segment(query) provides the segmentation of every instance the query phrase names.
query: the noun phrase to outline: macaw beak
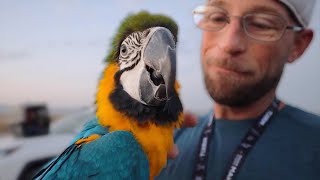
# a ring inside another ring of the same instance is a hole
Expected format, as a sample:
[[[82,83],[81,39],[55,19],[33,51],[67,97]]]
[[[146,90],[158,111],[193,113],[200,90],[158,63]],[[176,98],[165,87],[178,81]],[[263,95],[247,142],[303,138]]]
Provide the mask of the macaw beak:
[[[176,51],[174,37],[168,29],[161,27],[150,28],[150,32],[147,38],[148,41],[145,47],[144,47],[142,60],[143,60],[146,66],[141,75],[139,84],[140,90],[140,97],[143,102],[147,105],[156,106],[160,105],[165,104],[167,100],[176,95],[174,87],[175,83],[176,75]]]

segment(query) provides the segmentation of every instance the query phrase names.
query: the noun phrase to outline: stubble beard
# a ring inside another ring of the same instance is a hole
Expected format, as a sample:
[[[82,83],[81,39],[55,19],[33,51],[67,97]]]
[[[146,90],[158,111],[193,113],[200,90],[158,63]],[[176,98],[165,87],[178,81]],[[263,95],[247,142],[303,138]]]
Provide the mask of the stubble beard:
[[[206,87],[207,91],[214,101],[220,104],[225,105],[231,107],[243,107],[251,104],[259,99],[268,93],[271,89],[276,88],[281,78],[283,70],[283,67],[281,67],[271,76],[266,76],[260,79],[256,79],[252,78],[246,79],[246,81],[235,78],[231,76],[224,76],[221,74],[216,74],[216,77],[212,77],[203,69],[204,75],[204,80]]]

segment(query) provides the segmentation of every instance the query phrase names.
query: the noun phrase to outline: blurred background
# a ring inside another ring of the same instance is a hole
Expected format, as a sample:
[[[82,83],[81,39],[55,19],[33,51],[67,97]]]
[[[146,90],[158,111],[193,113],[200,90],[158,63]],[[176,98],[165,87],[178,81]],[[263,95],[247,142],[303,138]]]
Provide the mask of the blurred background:
[[[28,179],[29,175],[45,162],[60,152],[80,129],[83,122],[93,116],[92,109],[94,103],[97,81],[105,65],[103,61],[108,51],[113,36],[121,20],[129,13],[145,10],[155,13],[163,13],[172,17],[179,24],[178,55],[178,72],[177,77],[182,87],[181,92],[183,104],[185,109],[197,114],[203,114],[212,109],[212,103],[205,90],[203,84],[199,56],[201,33],[193,24],[191,11],[198,5],[202,4],[205,0],[176,0],[172,1],[140,0],[96,1],[74,0],[33,0],[29,1],[7,0],[0,0],[0,147],[0,179]],[[320,75],[320,3],[317,1],[311,26],[315,31],[315,36],[311,46],[299,61],[287,66],[278,90],[279,98],[293,105],[314,113],[320,115],[320,85],[319,81]],[[26,124],[27,120],[36,120],[43,129],[34,129]],[[16,153],[15,159],[7,160],[3,158]],[[32,138],[36,135],[49,134],[49,135]],[[47,142],[45,146],[39,142]],[[56,143],[47,143],[52,141]]]

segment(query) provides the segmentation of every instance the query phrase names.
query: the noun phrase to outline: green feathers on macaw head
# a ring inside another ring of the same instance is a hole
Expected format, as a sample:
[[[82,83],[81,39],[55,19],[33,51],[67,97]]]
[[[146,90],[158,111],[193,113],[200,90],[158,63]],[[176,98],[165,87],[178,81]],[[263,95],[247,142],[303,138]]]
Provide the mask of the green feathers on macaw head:
[[[178,27],[174,20],[173,21],[170,17],[158,14],[158,15],[151,14],[146,11],[142,11],[136,14],[130,14],[123,20],[121,24],[118,28],[116,35],[113,38],[111,46],[111,50],[107,57],[106,57],[105,61],[109,63],[113,62],[117,59],[119,55],[121,42],[129,35],[134,32],[138,32],[139,31],[141,32],[149,28],[160,26],[160,27],[164,27],[170,30],[170,31],[174,37],[175,43],[177,43]]]
[[[114,38],[113,38],[111,51],[105,60],[110,64],[118,64],[119,70],[114,74],[115,85],[114,89],[109,96],[112,106],[118,111],[133,119],[137,120],[140,123],[149,122],[151,121],[157,124],[168,125],[177,123],[183,110],[181,102],[178,96],[177,90],[178,86],[176,80],[176,48],[178,28],[177,24],[170,18],[159,14],[155,15],[144,11],[135,14],[131,14],[122,21]]]

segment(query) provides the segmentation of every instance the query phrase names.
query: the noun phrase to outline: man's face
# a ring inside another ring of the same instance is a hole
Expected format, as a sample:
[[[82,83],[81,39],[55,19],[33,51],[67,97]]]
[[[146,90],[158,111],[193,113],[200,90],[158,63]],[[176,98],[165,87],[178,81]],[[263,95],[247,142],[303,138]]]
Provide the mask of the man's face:
[[[232,0],[211,0],[209,4],[218,6],[225,10],[231,17],[230,23],[219,31],[215,32],[203,31],[203,35],[201,55],[205,81],[206,86],[208,91],[211,96],[217,103],[230,106],[242,106],[250,104],[272,90],[276,88],[281,76],[285,64],[293,50],[294,38],[294,32],[286,31],[280,40],[273,42],[264,42],[253,39],[247,36],[243,30],[240,18],[234,18],[231,16],[237,16],[241,17],[247,14],[256,12],[276,15],[281,17],[291,23],[287,10],[280,4],[273,0],[248,0],[244,1]]]

